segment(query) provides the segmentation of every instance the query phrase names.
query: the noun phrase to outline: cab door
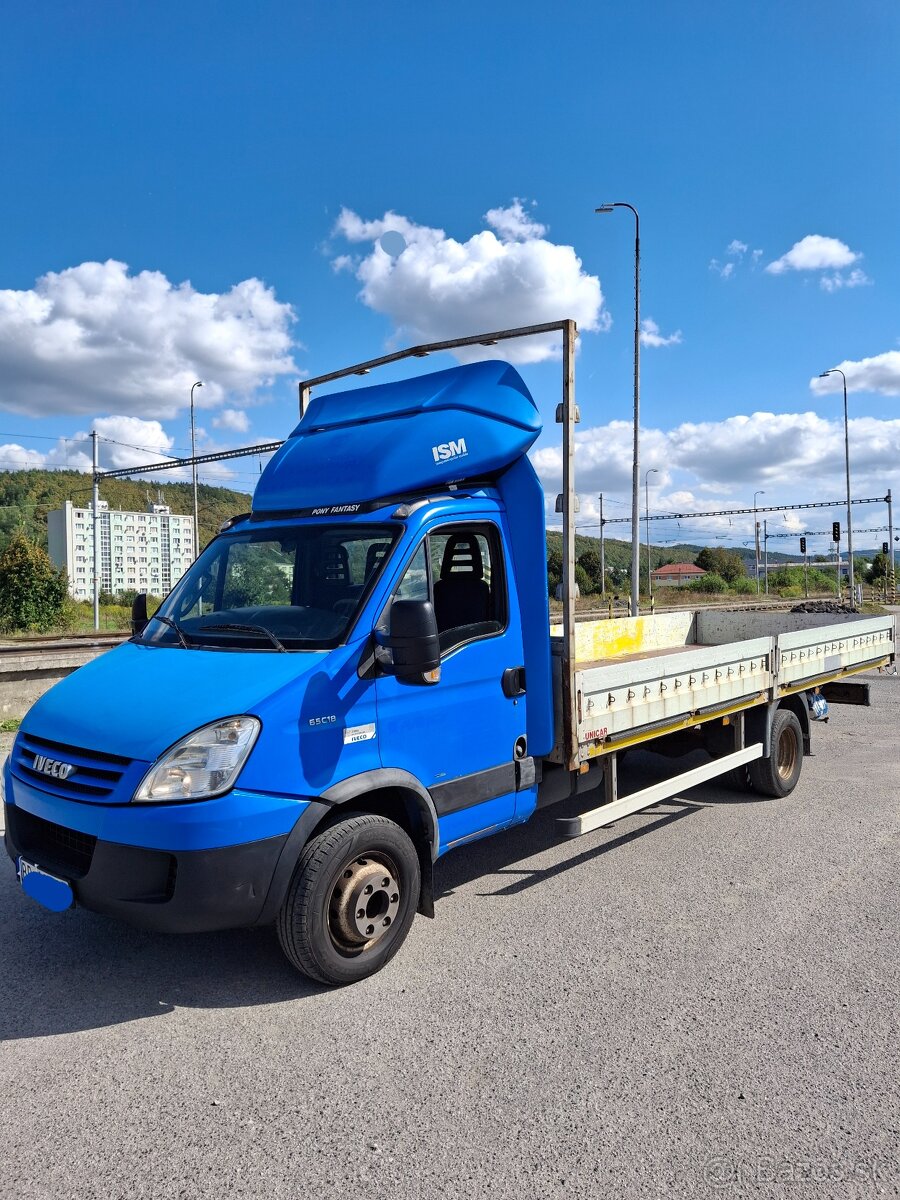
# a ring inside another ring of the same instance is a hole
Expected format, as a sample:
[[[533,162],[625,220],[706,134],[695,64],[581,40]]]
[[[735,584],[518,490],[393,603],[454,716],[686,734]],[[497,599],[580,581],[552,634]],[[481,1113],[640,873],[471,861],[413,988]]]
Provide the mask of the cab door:
[[[499,527],[491,521],[446,524],[431,530],[412,555],[401,579],[378,624],[385,627],[392,599],[430,599],[435,607],[441,646],[440,678],[437,683],[410,683],[382,673],[375,683],[381,765],[410,772],[429,790],[438,815],[442,849],[509,824],[515,816],[517,760],[527,754],[522,632],[515,595],[512,591]]]

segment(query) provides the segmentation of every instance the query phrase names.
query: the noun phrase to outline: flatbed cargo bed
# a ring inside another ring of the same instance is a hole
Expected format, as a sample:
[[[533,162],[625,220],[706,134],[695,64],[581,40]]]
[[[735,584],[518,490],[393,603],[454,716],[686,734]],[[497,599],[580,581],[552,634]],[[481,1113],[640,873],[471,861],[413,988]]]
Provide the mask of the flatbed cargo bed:
[[[711,612],[704,610],[582,623],[576,628],[575,659],[570,680],[565,681],[560,628],[551,629],[557,699],[561,701],[564,681],[573,689],[579,765],[602,755],[787,696],[887,663],[894,652],[894,618],[811,614]],[[550,761],[564,762],[563,702],[558,703],[557,741]]]

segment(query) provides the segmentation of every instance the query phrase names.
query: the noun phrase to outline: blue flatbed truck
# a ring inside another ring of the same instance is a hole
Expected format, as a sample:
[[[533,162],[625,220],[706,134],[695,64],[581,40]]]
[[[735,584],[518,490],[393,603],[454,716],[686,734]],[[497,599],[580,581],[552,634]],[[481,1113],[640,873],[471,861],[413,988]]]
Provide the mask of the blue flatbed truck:
[[[229,520],[150,618],[138,597],[132,639],[65,678],[30,708],[3,769],[6,845],[25,893],[54,911],[80,906],[154,930],[191,932],[274,923],[287,958],[305,975],[328,984],[348,984],[379,970],[401,947],[417,911],[433,917],[432,867],[439,855],[528,820],[537,807],[594,791],[594,808],[559,823],[562,836],[578,836],[726,771],[734,783],[776,797],[794,789],[811,736],[806,692],[840,683],[838,698],[866,702],[865,686],[844,679],[894,659],[893,618],[844,620],[788,614],[679,613],[576,624],[574,594],[574,322],[567,321],[414,348],[301,384],[301,420],[262,473],[250,513]],[[563,338],[563,495],[563,621],[551,628],[546,574],[544,494],[526,454],[541,430],[537,407],[514,367],[496,359],[310,399],[312,387],[431,351],[554,332]],[[709,760],[645,790],[619,795],[617,757],[635,744],[676,755],[703,747]]]

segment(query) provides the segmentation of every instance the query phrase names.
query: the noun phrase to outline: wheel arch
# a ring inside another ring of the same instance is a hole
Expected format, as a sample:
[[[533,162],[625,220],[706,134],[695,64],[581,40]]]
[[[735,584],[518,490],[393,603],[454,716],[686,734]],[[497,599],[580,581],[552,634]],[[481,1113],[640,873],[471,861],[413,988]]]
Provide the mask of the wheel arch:
[[[780,709],[786,709],[794,713],[799,722],[802,735],[804,757],[810,753],[811,743],[809,715],[804,694],[799,693],[779,699],[779,701],[747,710],[745,716],[745,741],[748,745],[756,741],[762,742],[764,756],[770,756],[772,748],[772,729],[775,716]]]
[[[436,810],[428,790],[410,773],[399,769],[377,768],[348,778],[323,792],[320,800],[330,808],[309,836],[326,823],[331,823],[349,810],[384,816],[398,824],[410,837],[416,849],[420,863],[421,885],[417,911],[422,915],[434,917],[433,864],[438,855],[440,837]]]
[[[351,811],[384,816],[396,822],[411,837],[420,861],[421,886],[417,912],[430,917],[434,915],[433,866],[439,847],[438,817],[429,793],[413,775],[402,770],[379,768],[352,776],[329,788],[311,801],[289,836],[281,855],[264,906],[256,924],[267,924],[274,920],[286,893],[294,868],[305,845],[325,827]]]
[[[324,791],[319,799],[332,808],[348,808],[387,816],[397,821],[415,840],[424,839],[428,844],[431,861],[436,859],[439,846],[438,818],[432,799],[426,788],[410,773],[399,769],[379,768],[352,776]]]

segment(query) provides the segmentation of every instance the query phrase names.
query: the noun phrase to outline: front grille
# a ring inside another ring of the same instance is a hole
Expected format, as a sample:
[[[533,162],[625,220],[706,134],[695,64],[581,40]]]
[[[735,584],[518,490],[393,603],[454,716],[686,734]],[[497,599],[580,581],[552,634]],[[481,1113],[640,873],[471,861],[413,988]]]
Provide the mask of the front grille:
[[[12,839],[20,854],[29,860],[34,859],[37,865],[58,870],[70,877],[81,878],[89,871],[97,840],[94,836],[81,833],[45,820],[14,806],[10,806],[7,811]]]
[[[95,750],[88,750],[20,731],[13,748],[11,766],[14,774],[24,781],[52,794],[71,799],[101,802],[109,800],[134,761],[128,758]]]

